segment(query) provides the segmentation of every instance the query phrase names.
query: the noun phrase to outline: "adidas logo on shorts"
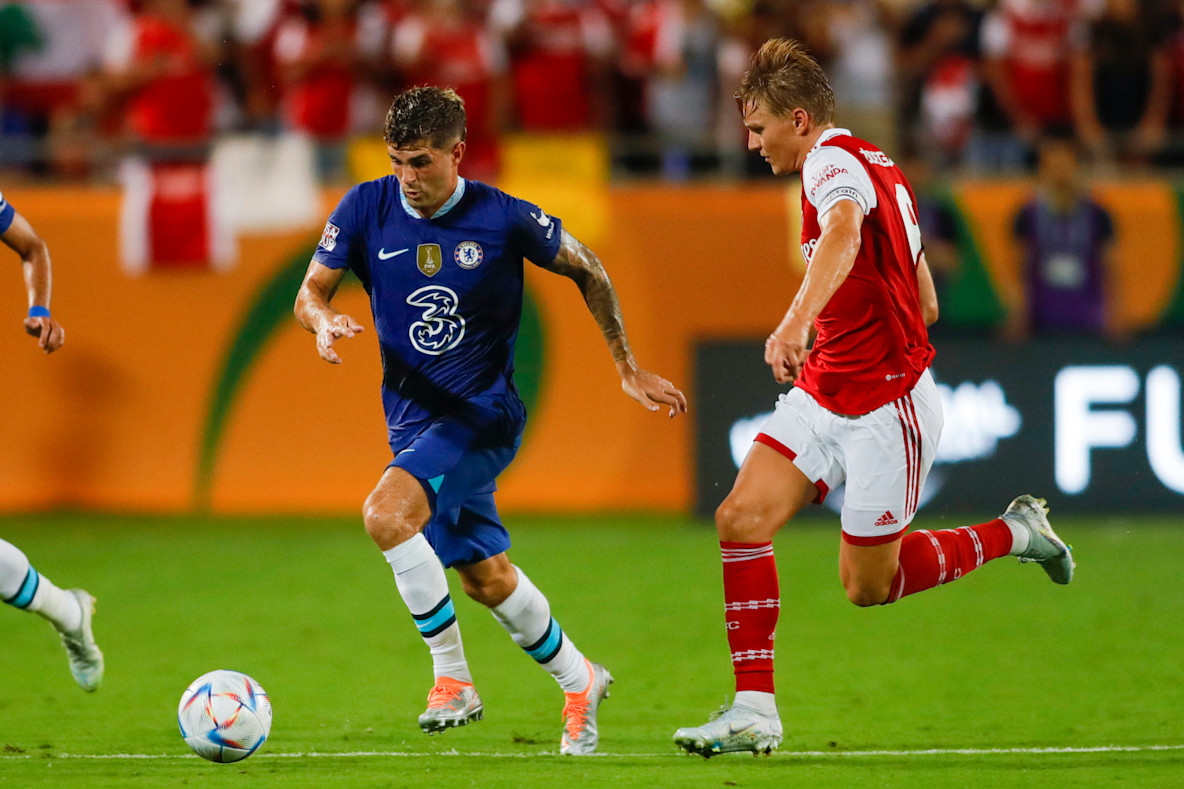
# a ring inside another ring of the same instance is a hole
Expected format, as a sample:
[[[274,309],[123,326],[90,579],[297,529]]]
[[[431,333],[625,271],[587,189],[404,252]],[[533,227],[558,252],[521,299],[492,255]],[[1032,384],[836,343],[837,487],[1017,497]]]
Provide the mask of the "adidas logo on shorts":
[[[897,520],[890,511],[886,511],[875,523],[875,527],[881,527],[898,524]]]

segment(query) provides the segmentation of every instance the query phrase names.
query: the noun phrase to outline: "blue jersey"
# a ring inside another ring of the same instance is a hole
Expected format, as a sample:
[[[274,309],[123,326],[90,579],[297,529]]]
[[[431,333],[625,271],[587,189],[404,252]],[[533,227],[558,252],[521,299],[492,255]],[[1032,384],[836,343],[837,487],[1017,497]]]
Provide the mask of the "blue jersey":
[[[15,217],[15,210],[4,198],[0,193],[0,234],[6,232],[11,225]]]
[[[510,417],[521,431],[525,417],[512,382],[514,351],[523,302],[523,258],[542,266],[554,261],[561,244],[561,222],[536,206],[480,182],[459,180],[455,193],[431,219],[425,219],[407,203],[394,175],[357,185],[346,194],[331,215],[313,260],[333,269],[348,268],[357,275],[369,295],[383,362],[383,397],[392,448],[397,452],[434,420],[455,412],[467,403],[510,396],[517,405]]]

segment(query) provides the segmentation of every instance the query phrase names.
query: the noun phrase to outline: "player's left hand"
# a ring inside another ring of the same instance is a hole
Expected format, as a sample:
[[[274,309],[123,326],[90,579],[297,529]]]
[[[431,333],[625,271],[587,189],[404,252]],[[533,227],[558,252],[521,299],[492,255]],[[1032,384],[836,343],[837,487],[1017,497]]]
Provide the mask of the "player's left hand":
[[[657,412],[662,404],[670,406],[668,417],[687,412],[687,401],[685,395],[670,382],[658,375],[641,368],[623,363],[618,363],[622,389],[628,395],[639,402],[650,411]]]
[[[798,377],[808,354],[808,329],[801,331],[786,331],[779,327],[765,342],[764,361],[771,366],[775,380],[782,384],[795,382]]]
[[[49,317],[27,317],[23,322],[26,333],[34,337],[38,337],[38,346],[47,354],[52,353],[64,344],[64,329],[58,322]]]

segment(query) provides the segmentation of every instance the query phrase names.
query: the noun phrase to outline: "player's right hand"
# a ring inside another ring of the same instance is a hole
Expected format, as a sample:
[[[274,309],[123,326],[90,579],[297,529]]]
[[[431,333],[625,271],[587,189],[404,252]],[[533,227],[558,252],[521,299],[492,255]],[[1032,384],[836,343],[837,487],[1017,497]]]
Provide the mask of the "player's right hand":
[[[363,326],[350,316],[343,314],[336,314],[321,325],[316,334],[316,344],[319,355],[324,360],[333,364],[340,364],[342,361],[332,346],[338,338],[351,338],[363,331]]]
[[[808,354],[808,332],[799,337],[792,339],[787,339],[774,332],[765,342],[764,360],[771,367],[775,380],[781,384],[795,382],[800,373]]]

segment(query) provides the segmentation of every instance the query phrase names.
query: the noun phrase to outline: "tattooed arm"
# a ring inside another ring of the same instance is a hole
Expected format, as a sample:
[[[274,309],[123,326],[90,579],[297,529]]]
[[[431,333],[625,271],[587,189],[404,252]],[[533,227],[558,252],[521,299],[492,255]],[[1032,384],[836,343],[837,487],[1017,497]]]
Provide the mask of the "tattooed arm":
[[[670,406],[669,417],[686,412],[687,404],[685,396],[667,380],[638,366],[630,348],[617,295],[602,263],[596,254],[563,229],[560,249],[554,260],[544,268],[573,280],[579,288],[590,311],[597,323],[611,352],[621,379],[623,391],[651,411],[659,410],[659,403]]]

